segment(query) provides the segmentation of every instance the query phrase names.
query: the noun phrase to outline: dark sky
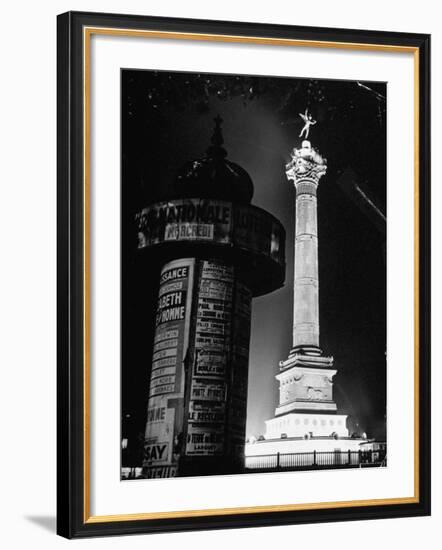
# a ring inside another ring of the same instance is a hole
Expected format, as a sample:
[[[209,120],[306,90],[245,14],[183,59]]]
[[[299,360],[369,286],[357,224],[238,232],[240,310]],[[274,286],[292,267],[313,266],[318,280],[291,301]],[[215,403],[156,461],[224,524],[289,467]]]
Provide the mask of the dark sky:
[[[342,187],[342,176],[348,168],[353,171],[361,189],[375,202],[382,212],[386,213],[386,84],[364,82],[362,87],[355,82],[122,70],[122,282],[122,412],[131,415],[128,425],[123,424],[123,431],[143,432],[147,399],[152,333],[150,311],[153,307],[158,274],[147,258],[140,259],[135,247],[134,213],[165,194],[179,169],[186,161],[203,156],[210,142],[214,116],[220,114],[223,119],[224,144],[230,160],[239,164],[251,175],[255,189],[252,204],[263,208],[279,219],[286,229],[286,281],[284,287],[270,294],[253,300],[250,357],[247,435],[265,433],[264,421],[272,417],[278,400],[278,385],[275,379],[279,361],[286,358],[291,346],[293,294],[293,253],[295,190],[283,172],[291,150],[302,142],[298,136],[303,124],[298,114],[308,106],[317,122],[308,138],[328,161],[328,173],[321,179],[318,192],[320,342],[325,354],[334,356],[338,373],[335,378],[334,395],[340,412],[349,414],[369,436],[385,437],[386,266],[385,261],[385,234]]]

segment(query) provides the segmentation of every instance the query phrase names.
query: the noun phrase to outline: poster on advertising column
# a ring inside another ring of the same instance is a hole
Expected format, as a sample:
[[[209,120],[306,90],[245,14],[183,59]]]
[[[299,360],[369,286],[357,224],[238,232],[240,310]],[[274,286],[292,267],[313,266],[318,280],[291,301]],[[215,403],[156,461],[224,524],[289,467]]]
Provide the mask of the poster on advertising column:
[[[228,408],[230,413],[229,420],[229,440],[233,454],[237,456],[241,456],[244,450],[244,433],[246,424],[247,410],[247,396],[249,361],[250,323],[251,302],[252,298],[250,289],[243,283],[237,280],[235,288],[235,293],[233,323],[233,328],[234,336],[232,344],[232,383]]]
[[[202,265],[199,286],[195,339],[195,361],[191,385],[191,396],[189,405],[186,455],[212,456],[224,453],[226,409],[226,375],[230,352],[231,334],[232,302],[234,279],[234,271],[232,267],[219,262],[204,261]]]
[[[156,327],[155,331],[145,437],[143,466],[146,470],[147,477],[171,477],[176,471],[178,443],[183,427],[183,416],[182,412],[184,396],[184,358],[188,344],[194,263],[193,259],[170,261],[161,271],[157,308],[155,323]]]

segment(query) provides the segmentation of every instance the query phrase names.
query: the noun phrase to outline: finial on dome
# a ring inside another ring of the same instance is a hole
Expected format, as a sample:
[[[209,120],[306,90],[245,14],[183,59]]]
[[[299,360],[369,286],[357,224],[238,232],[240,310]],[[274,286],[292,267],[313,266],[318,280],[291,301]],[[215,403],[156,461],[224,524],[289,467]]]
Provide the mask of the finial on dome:
[[[171,197],[190,198],[198,197],[235,202],[242,204],[249,204],[253,195],[253,183],[248,173],[239,165],[226,159],[227,153],[222,145],[224,141],[221,127],[222,119],[218,114],[214,120],[213,132],[209,146],[204,157],[189,161],[184,165],[177,175],[176,182],[171,192]]]
[[[214,119],[215,125],[211,139],[211,143],[212,145],[208,148],[207,153],[209,156],[216,157],[221,157],[223,158],[227,156],[227,152],[222,146],[224,142],[222,132],[221,123],[224,121],[218,113]]]

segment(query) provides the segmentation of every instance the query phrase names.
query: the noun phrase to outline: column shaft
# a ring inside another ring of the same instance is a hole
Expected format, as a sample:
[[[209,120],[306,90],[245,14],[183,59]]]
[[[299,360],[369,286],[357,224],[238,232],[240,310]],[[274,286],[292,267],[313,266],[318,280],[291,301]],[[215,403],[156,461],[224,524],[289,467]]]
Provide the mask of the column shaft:
[[[316,196],[310,193],[297,192],[296,199],[295,261],[294,272],[294,304],[293,327],[293,347],[314,346],[319,348],[319,317],[318,294],[319,289],[318,272],[318,247],[317,224],[317,203]],[[311,192],[316,192],[315,187],[311,186]]]

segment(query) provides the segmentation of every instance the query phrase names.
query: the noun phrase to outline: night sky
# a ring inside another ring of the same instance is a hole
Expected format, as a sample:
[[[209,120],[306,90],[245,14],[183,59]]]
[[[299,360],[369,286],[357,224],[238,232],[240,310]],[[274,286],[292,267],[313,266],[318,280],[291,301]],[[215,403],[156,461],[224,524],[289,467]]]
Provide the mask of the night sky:
[[[285,165],[290,159],[290,151],[302,142],[298,136],[303,124],[298,114],[308,107],[317,123],[312,129],[309,138],[312,144],[328,161],[328,173],[320,180],[318,196],[320,344],[325,354],[334,356],[337,373],[334,379],[334,396],[339,412],[351,415],[352,430],[365,431],[369,437],[385,438],[386,368],[386,291],[385,228],[371,209],[364,209],[344,185],[345,181],[355,181],[382,213],[386,214],[386,83],[339,81],[122,70],[122,392],[123,436],[142,438],[146,413],[153,331],[152,324],[158,275],[146,255],[142,259],[136,248],[135,213],[158,198],[166,197],[180,168],[186,161],[202,157],[210,143],[214,118],[218,113],[223,119],[223,136],[228,160],[238,163],[251,175],[255,189],[252,204],[263,208],[280,220],[286,231],[286,282],[280,290],[253,300],[250,353],[247,436],[265,433],[264,421],[272,417],[278,401],[278,384],[274,377],[291,348],[293,295],[293,254],[295,189],[285,176]]]

